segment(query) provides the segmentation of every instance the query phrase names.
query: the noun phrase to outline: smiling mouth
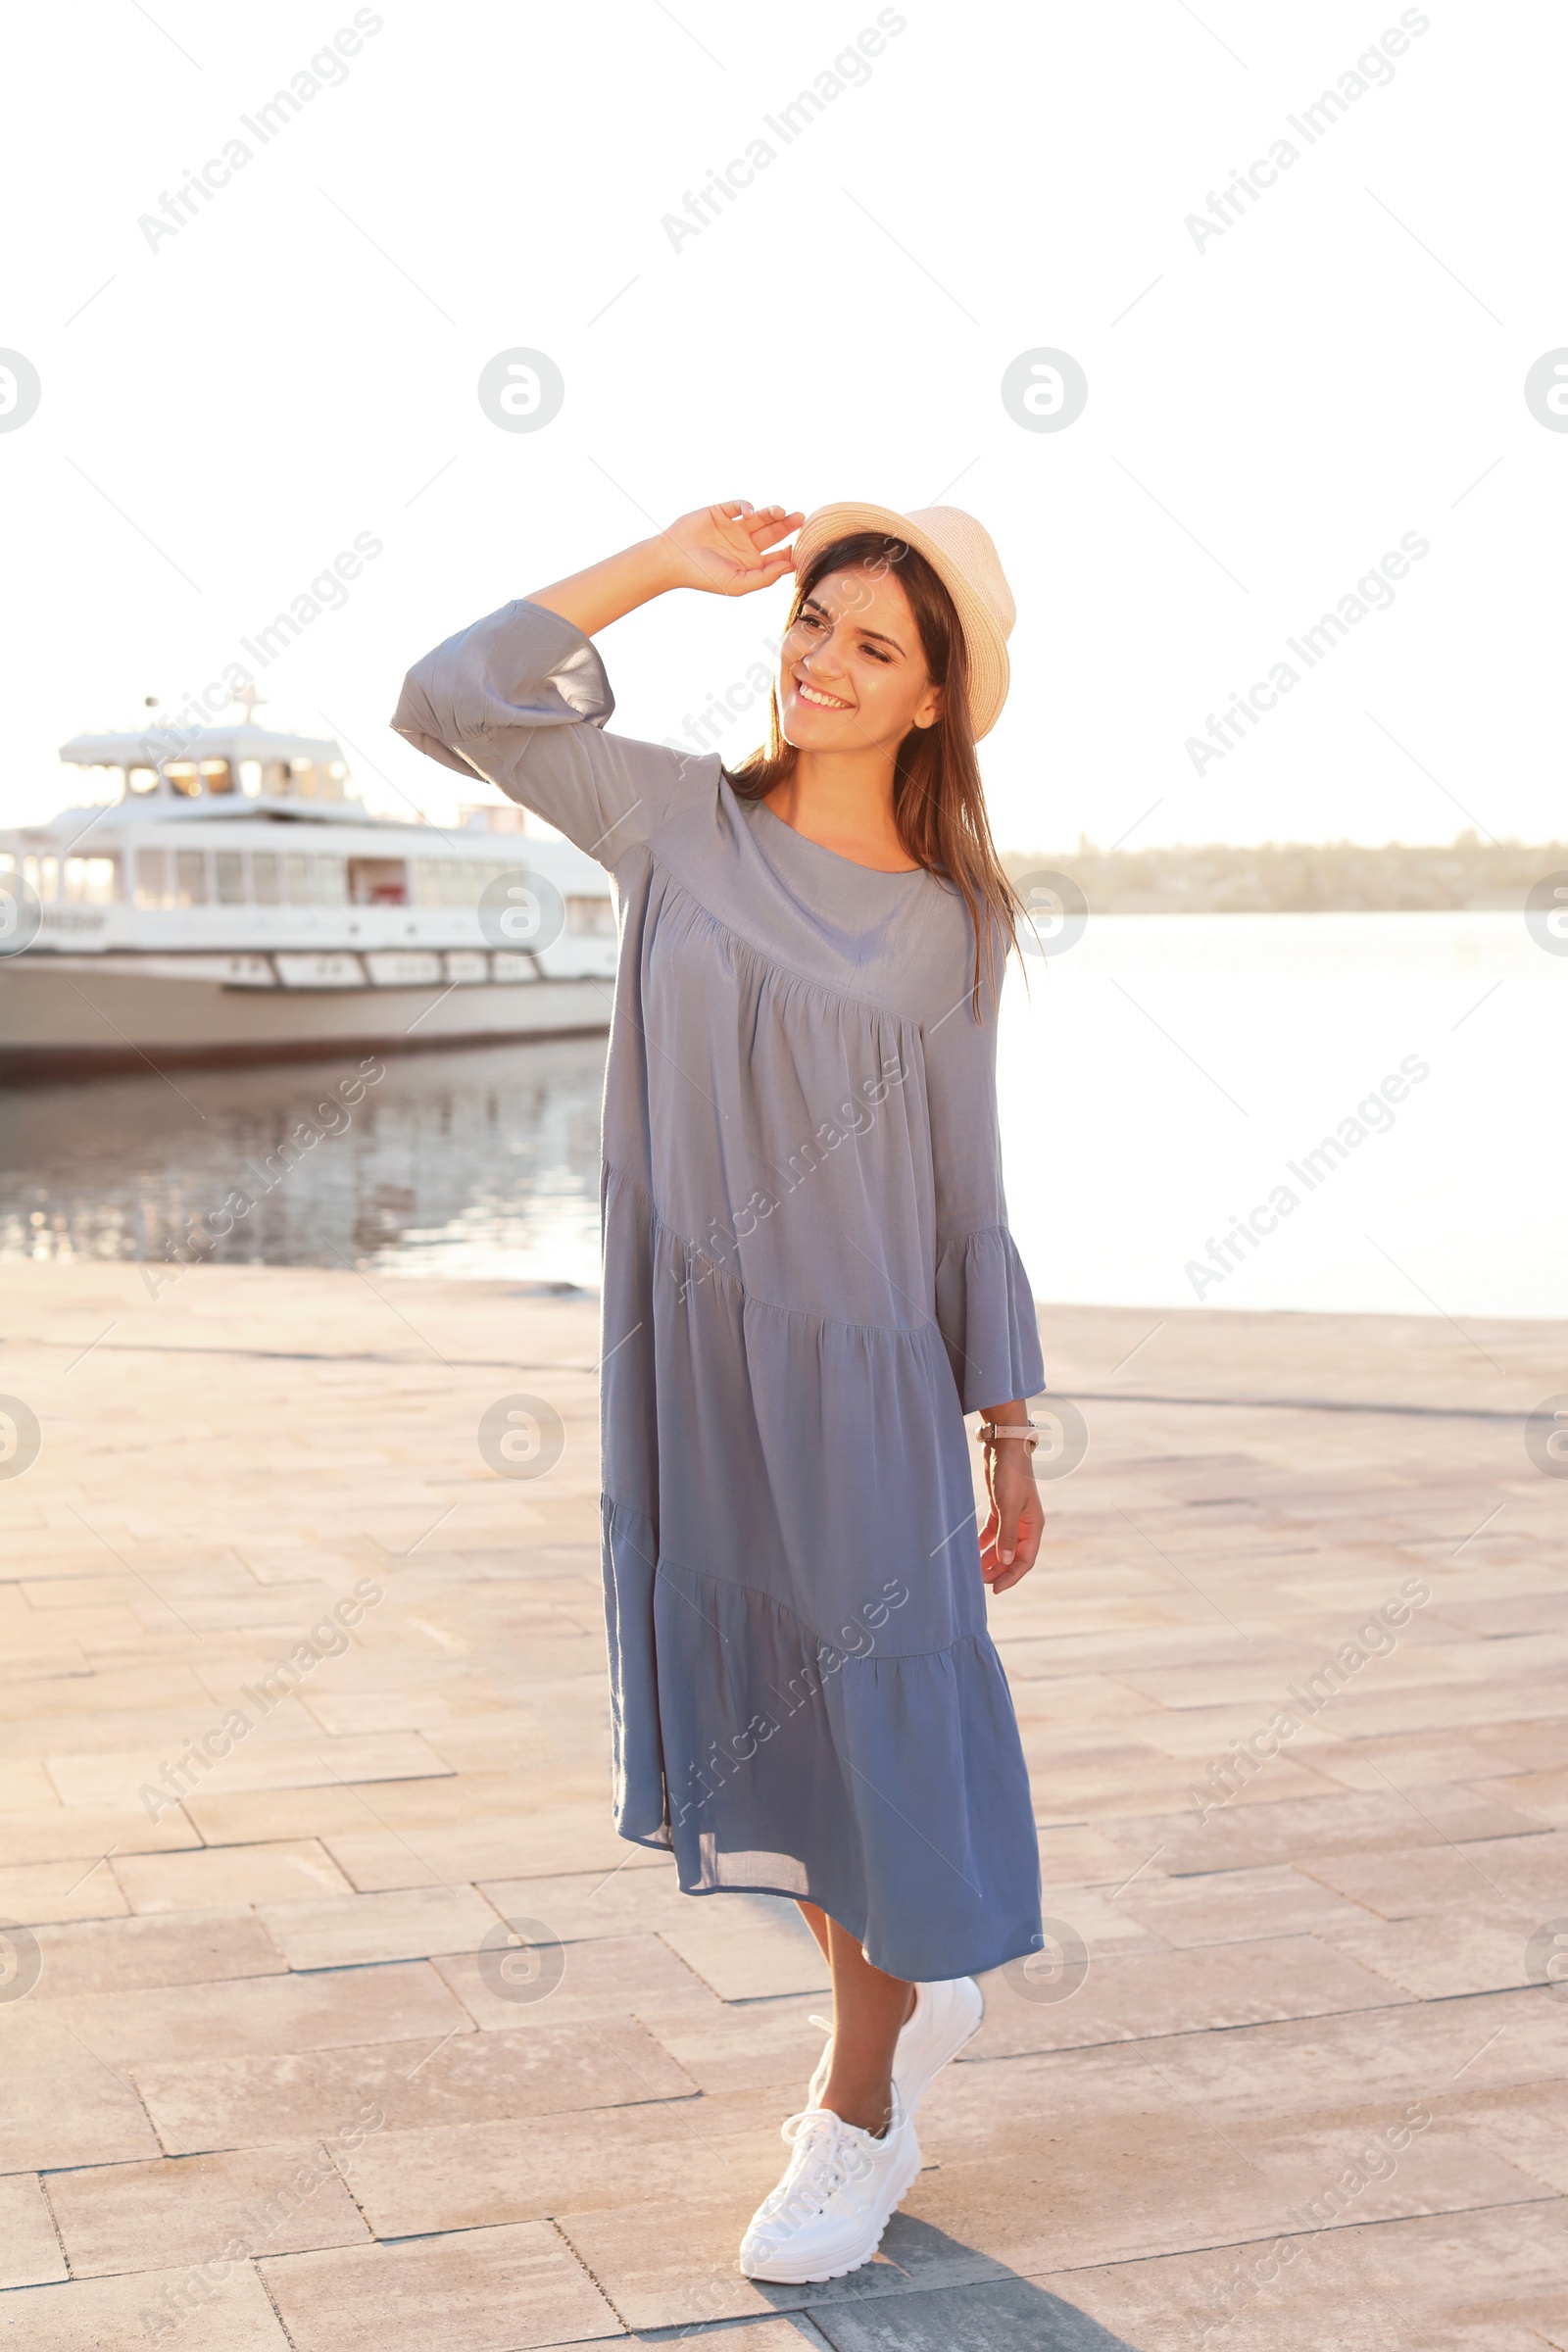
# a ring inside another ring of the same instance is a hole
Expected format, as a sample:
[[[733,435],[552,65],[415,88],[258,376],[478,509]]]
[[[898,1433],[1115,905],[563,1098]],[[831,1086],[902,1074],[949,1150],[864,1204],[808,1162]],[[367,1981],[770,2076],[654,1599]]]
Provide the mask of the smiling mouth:
[[[854,707],[849,703],[829,695],[809,685],[797,675],[794,680],[795,691],[800,698],[814,706],[833,710],[846,710]]]

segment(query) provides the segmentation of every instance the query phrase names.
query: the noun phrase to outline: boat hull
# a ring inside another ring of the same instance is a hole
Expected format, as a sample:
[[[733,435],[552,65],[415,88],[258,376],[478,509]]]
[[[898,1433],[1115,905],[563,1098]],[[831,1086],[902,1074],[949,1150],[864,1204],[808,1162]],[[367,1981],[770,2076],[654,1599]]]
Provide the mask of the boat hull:
[[[153,971],[141,957],[24,957],[0,962],[0,1081],[13,1083],[136,1068],[325,1059],[348,1054],[389,1054],[607,1031],[612,991],[608,980],[552,978],[407,986],[260,986],[223,977],[224,957],[202,958],[208,971],[180,970],[172,957]]]

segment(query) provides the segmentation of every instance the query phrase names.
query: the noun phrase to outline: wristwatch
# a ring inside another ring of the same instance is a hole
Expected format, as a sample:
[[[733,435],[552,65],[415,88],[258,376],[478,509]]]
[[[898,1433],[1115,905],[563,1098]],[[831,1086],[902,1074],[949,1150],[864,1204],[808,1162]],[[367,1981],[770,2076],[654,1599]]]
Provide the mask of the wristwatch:
[[[977,1427],[976,1441],[989,1448],[1000,1439],[1009,1439],[1024,1443],[1032,1455],[1039,1442],[1040,1426],[1031,1418],[1015,1422],[992,1422],[982,1419]]]

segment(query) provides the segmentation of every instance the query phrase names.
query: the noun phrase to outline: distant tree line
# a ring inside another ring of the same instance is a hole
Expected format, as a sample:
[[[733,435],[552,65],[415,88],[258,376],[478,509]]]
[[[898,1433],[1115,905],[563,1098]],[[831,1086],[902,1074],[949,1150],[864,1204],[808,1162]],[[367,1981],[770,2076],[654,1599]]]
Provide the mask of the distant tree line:
[[[1467,831],[1449,845],[1269,844],[1250,847],[1216,844],[1134,850],[1101,850],[1082,836],[1076,852],[1008,853],[1002,860],[1014,879],[1033,873],[1062,873],[1077,883],[1095,912],[1384,910],[1460,908],[1520,909],[1531,887],[1546,873],[1568,870],[1568,842],[1539,846],[1483,840]]]

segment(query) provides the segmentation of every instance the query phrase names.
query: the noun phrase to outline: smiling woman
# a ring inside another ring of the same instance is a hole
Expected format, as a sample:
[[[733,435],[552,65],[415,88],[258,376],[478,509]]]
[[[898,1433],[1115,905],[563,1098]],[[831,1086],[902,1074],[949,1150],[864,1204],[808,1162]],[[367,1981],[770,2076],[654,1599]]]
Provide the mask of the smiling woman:
[[[975,1004],[982,985],[995,987],[998,948],[1014,945],[1016,899],[992,842],[974,743],[999,713],[1008,681],[1002,616],[1010,629],[1013,608],[987,535],[970,523],[978,543],[965,550],[971,571],[987,580],[994,612],[976,597],[974,663],[955,601],[933,562],[913,540],[914,520],[867,510],[832,510],[838,526],[808,525],[795,545],[797,579],[765,748],[728,778],[738,800],[763,802],[776,816],[828,847],[878,871],[928,870],[953,882],[976,934]],[[867,797],[864,768],[873,749],[892,760],[891,799]],[[849,527],[863,514],[906,533]]]
[[[1042,1528],[1026,1401],[1044,1383],[1032,1294],[1009,1233],[1000,1171],[995,1067],[997,995],[1016,904],[992,849],[974,751],[1004,700],[1012,602],[988,534],[958,511],[828,507],[809,518],[731,501],[506,608],[445,643],[411,671],[394,725],[436,760],[486,778],[555,825],[613,872],[622,937],[604,1110],[603,1562],[612,1657],[615,1824],[627,1840],[673,1853],[684,1892],[767,1891],[797,1899],[833,1974],[834,2036],[787,2136],[795,2156],[741,2246],[746,2271],[780,2282],[826,2278],[866,2263],[921,2163],[913,2117],[924,2088],[979,2026],[978,1973],[1041,1948],[1039,1860],[1021,1741],[984,1606],[1032,1567]],[[774,690],[768,749],[733,779],[718,760],[605,733],[613,701],[591,635],[671,587],[743,596],[799,566]],[[963,1415],[981,1413],[991,1512],[978,1531]]]

